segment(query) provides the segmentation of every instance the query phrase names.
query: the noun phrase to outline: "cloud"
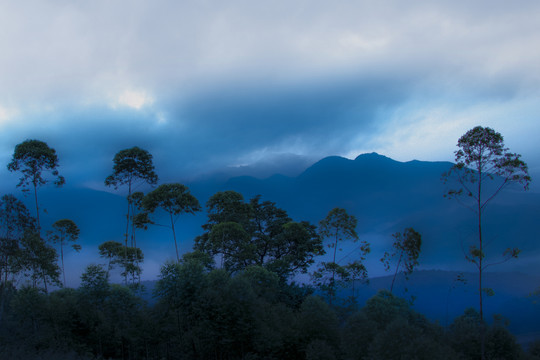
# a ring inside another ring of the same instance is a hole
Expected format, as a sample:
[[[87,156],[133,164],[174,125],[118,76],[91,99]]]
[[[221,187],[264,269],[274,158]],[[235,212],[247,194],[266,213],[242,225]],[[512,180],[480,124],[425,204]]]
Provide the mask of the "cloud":
[[[245,0],[192,2],[162,1],[153,4],[146,1],[40,2],[0,2],[0,47],[7,50],[0,59],[0,93],[0,124],[4,125],[0,158],[9,158],[13,146],[27,138],[41,138],[62,153],[64,170],[79,174],[82,183],[107,174],[112,157],[118,150],[137,145],[151,150],[164,178],[184,177],[229,165],[259,163],[290,153],[310,159],[334,154],[354,157],[359,152],[376,150],[400,159],[445,157],[452,154],[457,137],[473,124],[482,123],[496,128],[515,144],[524,145],[523,153],[537,154],[539,148],[531,141],[518,141],[537,130],[538,92],[540,81],[540,48],[531,44],[540,43],[540,4],[535,1],[481,1],[470,4],[439,0],[427,4],[423,1],[341,2],[333,4],[320,0],[279,1],[256,3]],[[520,113],[519,129],[504,121]]]
[[[0,126],[8,124],[14,122],[17,117],[19,112],[17,109],[13,108],[5,107],[1,105],[0,106]]]
[[[119,96],[115,103],[112,104],[113,108],[119,105],[126,106],[138,110],[145,106],[153,105],[154,100],[151,96],[144,91],[132,90],[124,90]]]
[[[149,89],[153,93],[180,90],[184,92],[214,87],[216,81],[234,78],[287,79],[293,83],[308,78],[355,72],[363,74],[396,74],[406,72],[427,78],[434,76],[487,78],[508,76],[538,80],[540,73],[540,49],[529,44],[539,43],[540,34],[537,16],[540,5],[533,1],[521,1],[511,4],[481,1],[474,5],[443,1],[429,3],[389,1],[375,4],[371,2],[349,2],[334,6],[322,1],[275,2],[255,5],[245,1],[192,3],[160,1],[159,5],[140,1],[96,1],[91,4],[62,2],[49,3],[35,2],[3,3],[0,7],[0,19],[7,34],[0,38],[1,47],[8,50],[0,61],[2,68],[11,70],[0,75],[2,96],[9,92],[34,100],[47,101],[63,96],[79,98],[96,96],[113,88],[135,86]]]

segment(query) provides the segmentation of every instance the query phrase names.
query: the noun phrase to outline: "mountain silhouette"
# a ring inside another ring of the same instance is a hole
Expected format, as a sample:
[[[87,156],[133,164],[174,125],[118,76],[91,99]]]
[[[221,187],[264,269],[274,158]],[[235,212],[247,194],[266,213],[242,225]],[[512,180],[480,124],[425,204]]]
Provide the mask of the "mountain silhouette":
[[[361,155],[353,160],[335,156],[324,158],[307,169],[297,177],[273,176],[263,180],[245,176],[230,179],[220,188],[238,191],[248,198],[258,194],[288,211],[294,219],[305,219],[316,223],[335,207],[342,207],[358,218],[358,231],[360,235],[380,242],[373,245],[375,250],[391,246],[391,234],[412,226],[423,235],[423,248],[421,258],[426,266],[435,268],[457,263],[461,266],[465,265],[463,256],[469,245],[475,243],[477,227],[475,214],[455,200],[449,200],[443,196],[453,184],[443,184],[440,176],[453,165],[449,162],[432,162],[418,161],[400,162],[375,153]],[[498,195],[486,208],[483,225],[488,245],[487,254],[497,259],[507,247],[520,247],[527,258],[538,255],[540,248],[536,226],[540,212],[540,195],[510,187]]]

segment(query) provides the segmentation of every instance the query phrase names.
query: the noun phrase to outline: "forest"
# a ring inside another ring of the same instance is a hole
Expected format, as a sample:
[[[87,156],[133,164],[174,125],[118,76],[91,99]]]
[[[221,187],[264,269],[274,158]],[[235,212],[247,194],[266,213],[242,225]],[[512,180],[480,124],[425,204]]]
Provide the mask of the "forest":
[[[97,246],[102,263],[87,264],[78,288],[66,287],[64,257],[66,249],[80,250],[78,225],[70,219],[60,219],[52,224],[42,224],[39,188],[50,183],[60,187],[67,181],[60,175],[57,152],[42,140],[27,140],[16,146],[8,170],[22,175],[17,186],[32,197],[35,208],[31,210],[14,194],[6,194],[0,198],[0,359],[378,359],[540,359],[540,339],[522,346],[508,329],[504,318],[486,319],[483,310],[483,299],[494,291],[481,285],[486,267],[518,258],[521,249],[509,247],[495,260],[486,256],[482,217],[486,206],[509,185],[518,184],[526,190],[531,180],[525,161],[505,148],[502,135],[489,128],[475,127],[459,138],[455,165],[441,177],[450,187],[445,196],[471,209],[478,222],[478,236],[464,256],[478,272],[477,302],[446,326],[434,322],[412,308],[413,298],[402,298],[394,295],[394,282],[364,303],[357,302],[354,289],[370,280],[364,261],[370,252],[370,244],[357,236],[357,218],[338,206],[316,224],[292,218],[275,203],[260,196],[245,199],[242,194],[232,190],[216,192],[204,205],[207,220],[190,253],[179,252],[177,220],[182,216],[203,211],[203,207],[186,186],[179,183],[160,184],[149,152],[138,147],[121,150],[114,156],[112,174],[105,179],[105,186],[126,192],[125,232],[121,242],[107,241]],[[137,234],[154,226],[170,228],[171,252],[176,260],[162,264],[158,279],[150,292],[141,280],[145,255],[137,245]],[[422,234],[410,226],[393,235],[393,243],[380,260],[394,281],[399,274],[409,277],[417,268],[422,248]],[[345,262],[340,254],[344,243],[354,243],[354,255]],[[111,282],[112,271],[120,272],[122,283]],[[151,190],[146,193],[134,190],[137,184],[146,184]],[[308,275],[310,281],[298,281],[301,274]]]

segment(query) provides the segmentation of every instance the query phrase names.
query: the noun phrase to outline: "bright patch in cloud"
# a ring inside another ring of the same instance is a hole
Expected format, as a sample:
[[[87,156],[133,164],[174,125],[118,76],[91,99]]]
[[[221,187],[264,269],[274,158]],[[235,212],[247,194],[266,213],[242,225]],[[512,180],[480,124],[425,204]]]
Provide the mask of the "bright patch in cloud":
[[[143,91],[131,90],[126,90],[118,97],[117,104],[120,105],[130,107],[139,110],[143,107],[153,104],[154,100],[150,95]]]
[[[17,114],[17,110],[4,107],[0,104],[0,125],[3,125],[13,120]]]

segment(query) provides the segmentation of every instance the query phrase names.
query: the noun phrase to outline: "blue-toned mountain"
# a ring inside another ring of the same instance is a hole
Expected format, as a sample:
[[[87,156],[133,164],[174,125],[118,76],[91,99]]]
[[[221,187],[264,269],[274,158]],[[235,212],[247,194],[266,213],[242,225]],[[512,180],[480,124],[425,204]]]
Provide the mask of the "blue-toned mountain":
[[[353,160],[335,156],[324,158],[307,169],[297,177],[274,176],[264,179],[249,177],[237,177],[228,180],[221,188],[235,190],[249,197],[260,194],[266,199],[272,200],[285,209],[296,219],[306,219],[315,222],[323,218],[333,207],[342,207],[358,217],[358,232],[372,242],[374,252],[378,254],[389,247],[392,241],[391,234],[412,226],[424,236],[422,259],[425,266],[436,268],[454,268],[455,264],[464,265],[463,254],[475,240],[477,226],[474,213],[457,201],[444,198],[444,194],[453,184],[442,184],[441,175],[453,165],[448,162],[429,162],[419,161],[399,162],[375,153],[361,155]],[[540,195],[510,186],[499,194],[486,208],[484,220],[485,235],[489,244],[487,253],[495,259],[508,247],[520,247],[527,261],[514,263],[518,268],[531,263],[540,253],[539,236],[536,225],[540,217]]]

